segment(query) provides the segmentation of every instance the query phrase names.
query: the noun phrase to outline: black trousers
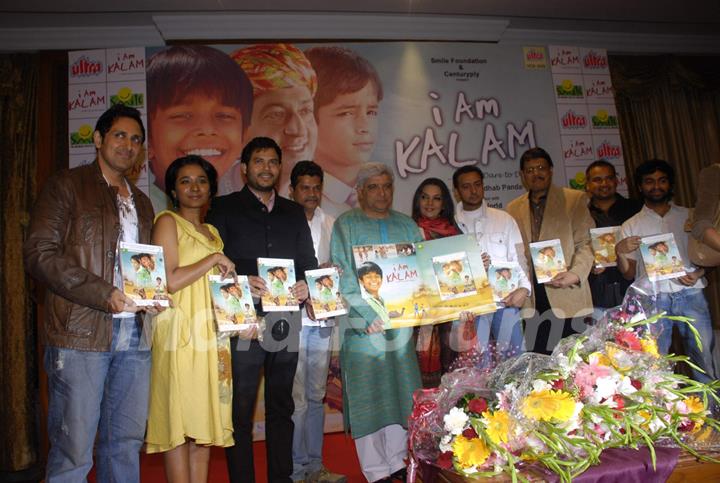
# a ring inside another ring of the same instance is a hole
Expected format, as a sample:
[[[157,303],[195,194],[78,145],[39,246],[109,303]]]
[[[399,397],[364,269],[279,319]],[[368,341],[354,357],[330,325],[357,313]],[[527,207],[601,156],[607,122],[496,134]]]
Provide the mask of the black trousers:
[[[267,457],[267,474],[269,483],[290,483],[293,466],[292,455],[293,423],[291,417],[294,411],[292,389],[298,358],[297,347],[291,347],[278,350],[267,350],[256,340],[250,341],[239,341],[232,338],[233,414],[234,436],[235,445],[225,449],[229,476],[232,483],[251,483],[255,481],[253,458],[253,444],[252,440],[253,416],[261,373],[264,373],[265,418]]]
[[[533,288],[535,296],[535,313],[532,317],[525,319],[525,337],[527,350],[533,352],[544,354],[551,354],[560,339],[568,336],[577,333],[572,327],[573,318],[558,318],[553,313],[547,295],[544,284],[539,284],[535,279]]]

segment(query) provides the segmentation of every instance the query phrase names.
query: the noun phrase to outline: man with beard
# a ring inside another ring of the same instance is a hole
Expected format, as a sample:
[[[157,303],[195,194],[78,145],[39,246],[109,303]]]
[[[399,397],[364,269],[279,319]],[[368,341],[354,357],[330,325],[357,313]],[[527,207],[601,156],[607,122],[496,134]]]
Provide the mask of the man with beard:
[[[560,239],[568,270],[556,274],[550,282],[540,284],[535,275],[532,293],[523,309],[535,309],[535,316],[525,320],[526,342],[533,352],[550,353],[561,337],[569,336],[581,327],[571,327],[572,318],[584,316],[592,312],[592,300],[587,280],[593,261],[589,230],[595,226],[587,207],[587,197],[581,192],[552,185],[553,165],[551,157],[544,149],[535,147],[528,150],[521,156],[520,165],[521,179],[528,192],[508,204],[507,211],[515,219],[520,229],[525,247],[525,258],[531,260],[528,243],[554,239]]]
[[[619,271],[628,279],[646,277],[646,271],[641,259],[638,263],[638,253],[642,237],[665,233],[673,233],[679,254],[685,263],[686,275],[675,279],[663,280],[654,283],[653,288],[657,295],[656,307],[658,311],[666,311],[668,316],[685,316],[693,319],[693,325],[700,334],[702,349],[697,345],[693,334],[686,323],[663,318],[658,322],[662,330],[658,339],[658,347],[661,353],[667,353],[670,346],[673,328],[676,324],[682,338],[685,351],[694,363],[706,372],[693,370],[693,378],[704,383],[715,379],[715,368],[713,359],[714,337],[708,305],[702,290],[707,284],[704,278],[705,270],[691,264],[688,255],[688,234],[684,228],[688,219],[689,209],[672,204],[675,170],[665,160],[651,159],[637,166],[634,178],[644,201],[642,210],[622,224],[622,239],[616,246]]]
[[[523,239],[517,224],[511,215],[501,210],[488,206],[484,199],[484,174],[478,166],[466,166],[458,169],[453,175],[453,185],[455,197],[458,201],[456,209],[456,223],[463,233],[474,233],[483,251],[483,259],[489,263],[516,262],[523,268],[519,286],[506,295],[502,301],[503,306],[492,314],[481,315],[476,318],[476,329],[478,336],[478,349],[484,353],[483,365],[489,364],[491,355],[495,355],[499,362],[524,351],[524,345],[520,313],[520,309],[531,294],[531,286],[527,276],[527,262],[522,251]],[[488,343],[491,335],[495,343],[493,352]]]
[[[281,148],[271,138],[253,138],[244,148],[241,155],[241,169],[248,182],[242,190],[216,199],[206,220],[216,227],[225,243],[224,252],[234,262],[238,273],[247,274],[253,298],[261,298],[269,289],[258,274],[257,257],[293,259],[298,280],[289,290],[301,304],[308,298],[308,289],[304,279],[304,271],[318,268],[310,230],[301,206],[278,195],[274,188],[279,178],[281,169]],[[298,357],[297,346],[291,347],[289,341],[297,340],[300,323],[294,324],[290,313],[282,313],[284,317],[273,323],[269,322],[262,342],[233,340],[232,361],[233,385],[233,421],[235,445],[225,450],[231,482],[254,482],[252,438],[253,415],[261,372],[265,377],[266,440],[268,459],[268,481],[289,481],[293,470],[292,451],[293,423],[291,417],[294,410],[292,390]],[[257,315],[269,318],[261,310]]]
[[[365,262],[355,271],[352,250],[353,246],[384,244],[407,244],[422,241],[422,236],[417,226],[411,218],[392,209],[394,185],[394,174],[382,163],[367,163],[358,171],[357,191],[360,207],[346,212],[335,221],[331,241],[331,258],[341,269],[340,289],[351,307],[348,316],[349,327],[343,324],[341,334],[341,365],[343,373],[343,415],[346,430],[351,430],[362,471],[368,482],[405,480],[406,473],[404,460],[407,455],[407,421],[412,409],[412,394],[422,384],[413,342],[413,329],[409,327],[390,329],[388,323],[393,314],[388,313],[379,297],[382,273],[375,263]],[[361,282],[371,299],[366,299],[361,296]]]
[[[590,197],[588,208],[598,228],[618,226],[637,213],[642,205],[633,199],[628,199],[617,193],[618,180],[615,167],[604,159],[600,159],[590,164],[586,170],[586,190]],[[616,267],[594,267],[589,277],[589,281],[594,307],[611,308],[620,305],[630,282],[624,278]]]

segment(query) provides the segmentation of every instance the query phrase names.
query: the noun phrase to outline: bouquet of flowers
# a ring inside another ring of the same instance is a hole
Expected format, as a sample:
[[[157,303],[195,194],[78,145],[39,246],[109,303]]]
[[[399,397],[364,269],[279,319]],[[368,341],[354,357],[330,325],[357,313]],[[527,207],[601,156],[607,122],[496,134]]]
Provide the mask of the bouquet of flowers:
[[[563,482],[568,482],[592,465],[598,464],[601,452],[606,448],[647,446],[655,465],[654,444],[660,440],[679,446],[702,458],[693,447],[694,441],[707,437],[720,427],[720,423],[710,416],[709,406],[718,402],[719,381],[701,383],[673,372],[674,364],[682,361],[699,370],[686,356],[659,355],[654,325],[665,313],[651,315],[654,301],[638,284],[629,294],[621,308],[606,312],[604,317],[582,334],[563,339],[550,356],[528,353],[502,363],[490,373],[473,368],[465,368],[445,375],[440,388],[416,392],[414,412],[410,420],[409,434],[412,457],[470,476],[490,476],[505,472],[514,480],[524,479],[519,469],[527,465],[538,464],[556,473]],[[701,343],[689,319],[674,317],[688,325]]]

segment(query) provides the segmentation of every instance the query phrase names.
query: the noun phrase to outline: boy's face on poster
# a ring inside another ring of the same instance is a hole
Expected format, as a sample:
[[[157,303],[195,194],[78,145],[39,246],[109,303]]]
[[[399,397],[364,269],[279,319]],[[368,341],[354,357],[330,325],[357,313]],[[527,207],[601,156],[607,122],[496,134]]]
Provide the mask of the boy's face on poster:
[[[377,132],[379,103],[375,86],[370,81],[361,89],[352,93],[338,95],[332,102],[319,108],[317,114],[319,133],[316,159],[331,173],[347,166],[358,166],[369,161],[375,145]]]
[[[152,169],[156,177],[156,184],[162,187],[166,169],[175,159],[188,155],[199,155],[214,165],[220,178],[239,158],[244,145],[242,136],[243,122],[241,111],[237,108],[225,105],[217,99],[199,95],[185,97],[177,104],[164,108],[158,108],[150,119],[149,155]]]
[[[281,148],[283,155],[283,163],[290,170],[297,161],[313,159],[317,142],[317,127],[313,110],[313,98],[309,89],[303,85],[286,88],[276,89],[263,92],[254,98],[252,117],[247,129],[246,138],[251,139],[260,136],[269,137],[275,140]]]
[[[155,263],[152,257],[147,256],[143,256],[140,260],[141,265],[146,268],[150,270],[154,270],[155,266]]]
[[[360,282],[365,290],[371,295],[375,297],[378,295],[382,284],[382,276],[375,272],[367,272],[361,279],[360,277]]]

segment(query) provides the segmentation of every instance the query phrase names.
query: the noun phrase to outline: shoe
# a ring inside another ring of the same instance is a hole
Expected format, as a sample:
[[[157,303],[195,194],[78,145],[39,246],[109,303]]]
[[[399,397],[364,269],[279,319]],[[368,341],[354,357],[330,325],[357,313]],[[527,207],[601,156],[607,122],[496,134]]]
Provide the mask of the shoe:
[[[344,475],[332,473],[328,469],[323,466],[323,467],[307,476],[305,480],[306,483],[347,483],[347,477]]]

